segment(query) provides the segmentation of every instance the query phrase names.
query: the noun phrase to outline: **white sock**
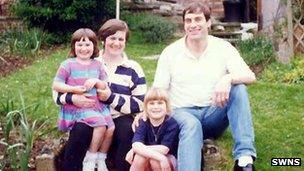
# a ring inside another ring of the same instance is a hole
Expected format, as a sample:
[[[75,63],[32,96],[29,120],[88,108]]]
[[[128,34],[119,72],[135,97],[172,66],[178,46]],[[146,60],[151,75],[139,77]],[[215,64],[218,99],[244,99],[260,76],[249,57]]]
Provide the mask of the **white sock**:
[[[98,154],[99,153],[95,152],[96,153],[88,151],[86,153],[85,160],[96,160],[98,156]]]
[[[238,166],[243,167],[244,167],[249,164],[253,164],[253,160],[251,156],[241,156],[238,160]]]
[[[107,157],[107,153],[97,152],[98,154],[98,160],[105,160]]]

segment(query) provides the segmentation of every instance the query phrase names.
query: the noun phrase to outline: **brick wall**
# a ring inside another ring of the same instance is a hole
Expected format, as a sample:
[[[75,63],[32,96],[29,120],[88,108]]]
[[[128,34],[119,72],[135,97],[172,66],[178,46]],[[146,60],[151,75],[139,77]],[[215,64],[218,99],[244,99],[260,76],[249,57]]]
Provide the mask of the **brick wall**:
[[[208,2],[212,10],[212,16],[217,19],[225,17],[224,16],[224,11],[223,4],[223,0],[198,0],[204,2]],[[177,0],[175,1],[179,4],[187,5],[186,4],[190,2],[190,0]],[[158,0],[161,1],[163,0]]]
[[[223,18],[224,16],[224,9],[222,1],[224,0],[210,0],[209,3],[212,9],[212,16],[215,18]]]
[[[10,11],[9,9],[10,5],[16,2],[16,0],[0,0],[0,33],[1,33],[9,29],[15,28],[19,29],[23,29],[23,25],[21,20],[14,16],[13,15]]]
[[[16,0],[0,0],[0,16],[10,16],[12,15],[10,11],[9,10],[10,5],[16,2]]]

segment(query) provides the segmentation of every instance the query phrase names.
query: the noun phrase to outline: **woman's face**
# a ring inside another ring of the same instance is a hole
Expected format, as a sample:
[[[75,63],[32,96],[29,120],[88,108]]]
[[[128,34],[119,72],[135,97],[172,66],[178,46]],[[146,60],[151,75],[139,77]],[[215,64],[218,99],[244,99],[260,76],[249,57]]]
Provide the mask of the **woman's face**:
[[[123,54],[124,48],[125,50],[126,36],[126,32],[124,31],[117,31],[116,33],[107,37],[105,41],[105,52],[110,54],[113,55],[119,55]]]

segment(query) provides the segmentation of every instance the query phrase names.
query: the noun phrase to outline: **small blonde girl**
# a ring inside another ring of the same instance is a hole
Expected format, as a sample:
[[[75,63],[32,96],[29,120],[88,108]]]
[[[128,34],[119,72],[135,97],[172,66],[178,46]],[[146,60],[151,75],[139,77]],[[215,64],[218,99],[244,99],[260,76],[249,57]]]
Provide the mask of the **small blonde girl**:
[[[176,161],[178,140],[179,128],[177,122],[170,116],[171,112],[171,108],[168,96],[165,90],[158,88],[151,88],[147,93],[145,97],[144,104],[144,111],[147,118],[145,122],[142,118],[139,122],[139,126],[136,128],[133,140],[132,149],[127,153],[126,159],[131,165],[130,171],[135,171],[142,170],[140,171],[151,170],[155,171],[158,170],[175,170],[176,165]]]

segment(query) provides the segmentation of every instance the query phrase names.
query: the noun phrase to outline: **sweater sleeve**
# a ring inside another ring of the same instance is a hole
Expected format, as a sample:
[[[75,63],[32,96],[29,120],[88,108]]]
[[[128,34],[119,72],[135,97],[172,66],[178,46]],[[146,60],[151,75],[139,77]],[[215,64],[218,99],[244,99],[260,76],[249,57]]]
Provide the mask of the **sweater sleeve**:
[[[131,82],[129,86],[130,87],[126,87],[118,84],[111,84],[109,88],[113,91],[107,101],[103,102],[112,106],[115,110],[123,114],[133,114],[141,112],[143,109],[143,102],[145,94],[147,89],[145,77],[144,73],[140,65],[134,61],[132,61],[132,63],[131,68],[124,68],[121,66],[117,67],[116,74],[126,75],[131,78]],[[112,90],[116,90],[116,92],[114,91]]]

